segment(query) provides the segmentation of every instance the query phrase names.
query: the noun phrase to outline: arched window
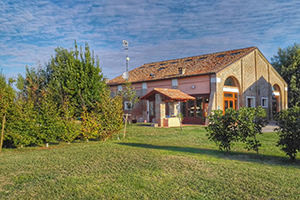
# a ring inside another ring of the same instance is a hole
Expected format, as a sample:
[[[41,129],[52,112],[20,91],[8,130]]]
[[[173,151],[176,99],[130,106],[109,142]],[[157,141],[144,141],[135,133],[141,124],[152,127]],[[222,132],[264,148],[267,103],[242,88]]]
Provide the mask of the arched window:
[[[235,81],[232,79],[234,78],[228,77],[225,81],[224,85],[227,86],[236,86]]]
[[[239,90],[237,86],[237,79],[236,81],[233,77],[229,77],[225,80],[223,90],[223,113],[225,113],[225,110],[229,108],[238,109],[238,98]]]

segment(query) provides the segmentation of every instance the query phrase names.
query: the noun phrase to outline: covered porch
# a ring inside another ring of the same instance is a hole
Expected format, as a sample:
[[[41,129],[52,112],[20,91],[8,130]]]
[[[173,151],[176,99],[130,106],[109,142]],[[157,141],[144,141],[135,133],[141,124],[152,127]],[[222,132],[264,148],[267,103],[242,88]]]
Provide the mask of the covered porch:
[[[158,125],[160,127],[179,127],[181,122],[178,116],[180,112],[180,109],[179,102],[185,102],[188,100],[195,100],[195,97],[191,96],[176,89],[156,88],[153,89],[153,90],[148,93],[139,99],[144,100],[148,100],[150,103],[150,105],[153,105],[152,112],[152,121]]]

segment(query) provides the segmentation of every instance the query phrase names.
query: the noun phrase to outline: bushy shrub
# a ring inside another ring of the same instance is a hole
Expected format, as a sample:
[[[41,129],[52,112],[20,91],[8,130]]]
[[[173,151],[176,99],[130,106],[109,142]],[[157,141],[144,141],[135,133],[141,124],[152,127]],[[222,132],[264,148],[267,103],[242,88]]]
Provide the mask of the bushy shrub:
[[[262,134],[262,127],[266,126],[268,122],[265,118],[266,117],[266,113],[264,109],[260,106],[256,108],[250,108],[242,107],[239,111],[238,129],[239,135],[239,140],[247,144],[245,147],[248,150],[253,150],[257,152],[258,155],[259,151],[259,147],[262,145],[261,144],[257,138],[257,134]]]
[[[256,108],[242,108],[239,110],[235,110],[231,108],[226,110],[223,116],[223,111],[219,110],[213,110],[208,117],[209,121],[209,125],[206,127],[207,133],[208,138],[213,141],[217,144],[220,150],[230,151],[231,147],[234,142],[240,141],[246,143],[245,149],[250,150],[254,150],[258,153],[259,146],[261,146],[256,136],[262,133],[262,129],[267,123],[266,117],[266,113],[264,109],[260,107]]]
[[[280,138],[276,146],[280,146],[282,151],[283,151],[289,156],[291,160],[295,160],[296,159],[296,155],[300,150],[300,107],[296,106],[294,107],[288,108],[287,110],[283,110],[279,112],[276,120],[277,120],[278,124],[278,128],[274,129],[277,131]]]
[[[234,141],[237,141],[238,135],[237,127],[238,115],[238,111],[233,109],[228,109],[225,111],[225,115],[223,115],[223,111],[221,110],[216,110],[212,111],[210,116],[209,114],[208,118],[210,123],[209,124],[206,128],[208,135],[207,133],[208,138],[216,143],[220,150],[224,150],[227,152],[229,152]]]
[[[100,96],[102,97],[100,102],[96,104],[95,111],[89,112],[86,109],[82,114],[82,136],[85,140],[95,138],[102,140],[104,140],[111,137],[111,135],[121,130],[123,121],[123,101],[120,95],[112,98],[107,93]]]
[[[6,139],[10,140],[14,145],[18,148],[36,144],[37,142],[37,115],[36,111],[34,109],[34,101],[30,100],[26,101],[23,101],[23,99],[17,99],[13,104],[12,109],[8,115],[6,134]]]
[[[64,141],[69,143],[73,141],[74,139],[80,135],[81,131],[81,122],[78,120],[76,120],[75,113],[75,107],[71,105],[72,104],[68,101],[67,100],[64,104],[64,106],[62,109],[62,114],[61,114],[63,118],[62,122],[63,126],[63,130],[59,136],[60,139]]]

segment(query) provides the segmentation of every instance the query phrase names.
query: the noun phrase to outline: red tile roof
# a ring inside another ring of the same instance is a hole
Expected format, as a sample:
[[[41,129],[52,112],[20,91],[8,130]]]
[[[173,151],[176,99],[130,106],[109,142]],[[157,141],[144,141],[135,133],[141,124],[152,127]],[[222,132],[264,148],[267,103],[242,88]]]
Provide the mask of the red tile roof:
[[[223,69],[256,49],[256,47],[251,47],[247,48],[233,50],[215,53],[184,58],[164,61],[145,64],[139,67],[129,71],[129,77],[128,82],[134,83],[135,82],[144,82],[148,81],[165,79],[181,77],[197,75],[215,73]],[[116,85],[124,83],[125,79],[121,75],[109,81],[108,85]],[[180,75],[179,71],[180,68],[185,72]]]
[[[175,89],[158,88],[154,88],[153,90],[147,93],[147,94],[140,98],[142,100],[154,100],[155,98],[155,94],[159,93],[165,96],[167,101],[180,101],[193,100],[196,98],[194,97],[189,95],[180,91],[181,90]]]

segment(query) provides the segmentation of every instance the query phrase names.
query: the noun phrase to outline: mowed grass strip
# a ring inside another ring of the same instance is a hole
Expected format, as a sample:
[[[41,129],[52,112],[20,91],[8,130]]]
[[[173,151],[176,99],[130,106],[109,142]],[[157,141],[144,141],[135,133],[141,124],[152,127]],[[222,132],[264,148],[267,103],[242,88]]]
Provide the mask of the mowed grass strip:
[[[69,145],[61,144],[48,149],[37,147],[20,149],[6,149],[0,155],[0,199],[300,199],[300,162],[290,163],[288,158],[275,146],[278,139],[276,133],[265,133],[259,137],[263,145],[259,156],[254,152],[243,150],[243,144],[239,143],[234,146],[230,154],[219,151],[213,142],[207,140],[205,129],[201,127],[183,127],[183,131],[178,128],[156,128],[135,124],[128,127],[125,139],[117,140],[115,135],[111,140],[104,142],[91,141],[87,142],[76,142]]]

